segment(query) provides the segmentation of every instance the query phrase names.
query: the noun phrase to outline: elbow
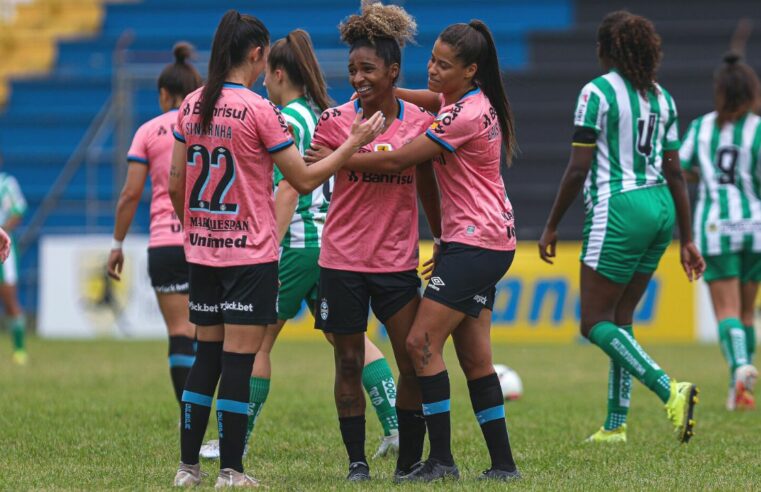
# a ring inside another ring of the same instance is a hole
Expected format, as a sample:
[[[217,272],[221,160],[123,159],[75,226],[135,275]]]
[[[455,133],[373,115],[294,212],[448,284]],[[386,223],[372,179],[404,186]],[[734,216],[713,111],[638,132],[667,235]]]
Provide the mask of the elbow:
[[[130,189],[123,189],[121,195],[121,199],[122,203],[127,204],[133,204],[138,203],[142,195],[141,191]]]
[[[302,183],[290,183],[294,190],[295,189],[297,193],[301,195],[308,194],[312,192],[316,186],[309,186],[308,184]]]

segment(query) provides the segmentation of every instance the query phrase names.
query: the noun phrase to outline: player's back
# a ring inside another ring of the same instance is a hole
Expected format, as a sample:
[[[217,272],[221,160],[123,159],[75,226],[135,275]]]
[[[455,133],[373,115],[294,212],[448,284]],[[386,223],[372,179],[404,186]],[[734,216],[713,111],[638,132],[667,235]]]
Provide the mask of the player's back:
[[[577,105],[575,116],[575,126],[590,128],[597,132],[596,155],[585,184],[585,202],[590,206],[608,198],[613,194],[666,183],[662,171],[663,151],[679,149],[679,141],[676,104],[670,94],[658,84],[644,93],[635,89],[631,82],[613,70],[593,80],[582,89]]]
[[[272,191],[273,162],[270,154],[285,148],[293,143],[282,115],[272,104],[242,85],[225,83],[214,108],[210,123],[204,127],[201,122],[201,96],[203,87],[187,96],[181,108],[174,137],[185,143],[187,151],[185,232],[187,261],[214,266],[225,266],[262,263],[277,260],[278,250]]]

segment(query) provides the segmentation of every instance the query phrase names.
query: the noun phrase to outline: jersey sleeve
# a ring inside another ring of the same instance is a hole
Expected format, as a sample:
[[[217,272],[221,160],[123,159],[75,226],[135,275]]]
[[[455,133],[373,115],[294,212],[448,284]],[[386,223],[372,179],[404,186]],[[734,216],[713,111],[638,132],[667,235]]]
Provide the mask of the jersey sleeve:
[[[14,215],[23,215],[27,209],[27,202],[16,179],[11,176],[7,176],[6,179],[5,185],[8,191],[8,196],[10,204],[10,213]]]
[[[697,156],[697,147],[698,121],[696,120],[691,122],[683,141],[679,149],[680,162],[682,169],[689,170],[698,167]]]
[[[595,133],[599,133],[602,129],[602,119],[607,109],[607,104],[605,98],[593,83],[589,83],[582,88],[578,97],[574,114],[574,126],[592,129]]]
[[[186,111],[177,111],[177,119],[175,127],[173,131],[173,135],[176,141],[183,143],[186,143],[186,138],[183,129],[182,121],[183,119],[183,113]],[[183,104],[183,106],[189,105],[187,99]]]
[[[669,112],[668,120],[665,127],[665,139],[663,147],[664,151],[679,150],[680,148],[680,143],[678,123],[678,115],[675,103],[669,93],[664,91],[664,95],[668,104]]]
[[[148,147],[147,142],[149,133],[145,125],[141,125],[136,132],[133,139],[127,155],[127,161],[130,163],[134,162],[140,164],[149,165],[148,152]]]
[[[337,143],[338,130],[337,119],[340,115],[335,108],[327,108],[321,115],[312,138],[312,145],[326,147],[334,150],[340,146],[340,143]]]
[[[428,128],[425,133],[427,137],[448,151],[453,153],[458,148],[474,138],[478,134],[481,129],[481,116],[474,113],[463,109],[456,113],[456,106],[443,109]]]
[[[284,117],[274,104],[268,101],[258,104],[254,114],[254,119],[256,126],[256,132],[267,151],[271,153],[281,151],[294,143],[289,131]]]

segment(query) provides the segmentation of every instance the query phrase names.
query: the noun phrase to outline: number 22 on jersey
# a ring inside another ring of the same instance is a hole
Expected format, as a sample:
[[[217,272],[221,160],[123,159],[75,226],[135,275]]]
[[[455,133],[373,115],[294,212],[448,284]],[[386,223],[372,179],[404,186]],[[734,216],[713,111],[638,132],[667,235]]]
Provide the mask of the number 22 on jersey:
[[[224,203],[225,198],[235,180],[235,164],[233,156],[229,149],[219,146],[210,151],[205,147],[197,144],[189,147],[187,151],[187,165],[193,167],[200,164],[201,170],[192,188],[188,205],[190,210],[195,211],[208,212],[214,214],[229,214],[233,215],[238,213],[238,205],[234,203]],[[223,173],[209,200],[205,197],[212,173],[219,173],[218,169]]]

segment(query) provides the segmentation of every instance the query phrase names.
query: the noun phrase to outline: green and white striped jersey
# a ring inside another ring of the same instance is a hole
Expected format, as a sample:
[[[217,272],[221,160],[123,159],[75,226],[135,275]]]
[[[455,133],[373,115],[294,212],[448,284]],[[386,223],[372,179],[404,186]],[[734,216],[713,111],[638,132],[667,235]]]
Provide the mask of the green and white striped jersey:
[[[585,204],[588,209],[617,193],[663,184],[662,161],[663,152],[667,150],[677,150],[679,146],[677,111],[674,101],[668,92],[656,83],[656,91],[650,90],[644,97],[631,84],[614,69],[605,75],[599,77],[586,84],[579,95],[574,118],[574,126],[592,129],[597,135],[595,156],[585,182],[584,191]]]
[[[0,173],[0,225],[5,224],[10,217],[16,215],[23,215],[27,208],[27,204],[16,179],[12,176],[5,173]]]
[[[717,255],[745,250],[757,252],[761,251],[761,171],[758,166],[761,155],[761,118],[749,112],[734,122],[729,122],[718,128],[717,123],[717,112],[711,112],[692,121],[680,149],[680,158],[683,169],[691,170],[700,173],[699,193],[694,216],[695,234],[699,248],[704,255]]]
[[[327,214],[330,197],[333,185],[333,176],[330,179],[314,190],[311,194],[300,195],[297,207],[281,245],[285,247],[296,248],[319,248],[321,244],[321,237]],[[288,103],[281,111],[286,121],[293,132],[294,141],[300,153],[304,155],[306,150],[310,148],[312,138],[318,120],[318,116],[305,98],[298,98]],[[276,165],[274,182],[276,189],[283,176]]]

